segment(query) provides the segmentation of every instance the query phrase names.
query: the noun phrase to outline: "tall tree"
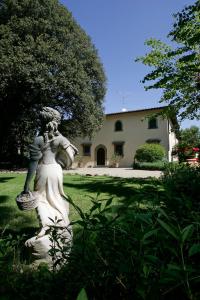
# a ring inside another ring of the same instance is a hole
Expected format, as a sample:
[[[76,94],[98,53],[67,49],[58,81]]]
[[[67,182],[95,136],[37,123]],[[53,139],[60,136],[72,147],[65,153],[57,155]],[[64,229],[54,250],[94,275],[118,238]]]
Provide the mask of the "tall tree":
[[[0,161],[12,148],[15,150],[19,143],[23,144],[30,131],[35,125],[37,111],[44,105],[53,107],[58,109],[68,121],[68,131],[75,135],[82,134],[91,134],[100,127],[103,116],[103,100],[105,93],[105,75],[96,50],[90,39],[73,18],[70,12],[56,0],[0,0],[0,115]]]
[[[187,118],[193,119],[195,118],[200,119],[200,49],[199,45],[200,37],[200,0],[185,8],[180,12],[174,15],[175,20],[172,31],[168,35],[172,42],[170,46],[158,40],[154,39],[147,40],[146,44],[151,47],[151,51],[144,56],[136,59],[136,61],[140,61],[146,65],[154,69],[143,78],[143,83],[150,83],[145,89],[163,89],[163,94],[160,102],[168,102],[170,107],[176,113],[180,120]]]

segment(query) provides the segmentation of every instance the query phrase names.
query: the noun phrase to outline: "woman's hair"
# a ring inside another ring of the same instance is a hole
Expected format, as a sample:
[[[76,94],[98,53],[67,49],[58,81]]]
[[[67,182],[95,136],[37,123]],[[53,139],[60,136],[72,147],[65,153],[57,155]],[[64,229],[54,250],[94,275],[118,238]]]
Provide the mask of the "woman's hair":
[[[56,110],[50,107],[43,107],[41,113],[40,111],[40,115],[41,119],[45,121],[45,123],[48,123],[52,121],[57,122],[59,124],[61,120],[61,114]]]
[[[45,141],[47,141],[55,136],[57,136],[59,135],[58,126],[60,124],[61,118],[61,114],[56,110],[52,108],[48,107],[43,107],[42,111],[40,113],[40,117],[43,122],[44,123],[45,123],[46,130],[44,134]]]

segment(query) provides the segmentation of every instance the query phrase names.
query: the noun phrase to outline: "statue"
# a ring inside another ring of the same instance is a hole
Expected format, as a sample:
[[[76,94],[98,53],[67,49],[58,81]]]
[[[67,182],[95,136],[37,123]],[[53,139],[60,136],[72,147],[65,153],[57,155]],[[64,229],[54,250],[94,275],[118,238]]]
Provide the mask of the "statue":
[[[36,210],[40,225],[40,229],[37,235],[29,239],[25,243],[25,245],[32,250],[32,253],[35,258],[37,263],[44,262],[51,264],[51,258],[49,254],[49,251],[51,244],[49,233],[49,229],[51,226],[55,226],[55,220],[58,220],[57,225],[63,233],[68,241],[71,241],[72,233],[68,216],[69,212],[69,204],[66,200],[67,198],[63,190],[63,180],[62,167],[70,167],[74,159],[74,157],[78,152],[77,148],[69,142],[69,140],[63,136],[61,134],[57,129],[61,119],[60,113],[56,110],[49,107],[44,107],[39,115],[41,130],[39,134],[35,139],[32,145],[30,145],[30,160],[23,192],[18,197],[19,200],[24,197],[31,198],[36,201],[37,201]],[[34,190],[31,194],[29,186],[35,172]]]

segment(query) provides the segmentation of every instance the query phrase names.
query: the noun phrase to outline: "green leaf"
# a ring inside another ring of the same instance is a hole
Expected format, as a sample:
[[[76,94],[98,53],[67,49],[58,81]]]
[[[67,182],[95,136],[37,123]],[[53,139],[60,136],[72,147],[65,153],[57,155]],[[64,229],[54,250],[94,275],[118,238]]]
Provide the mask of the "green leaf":
[[[172,264],[168,264],[167,266],[168,270],[173,270],[182,271],[182,268],[178,265]]]
[[[158,208],[158,210],[162,216],[164,216],[168,221],[169,219],[169,217],[162,208]]]
[[[97,217],[95,218],[99,219],[99,221],[103,224],[107,223],[108,221],[108,219],[103,215],[99,214],[95,214],[94,217]]]
[[[192,235],[194,228],[193,224],[187,226],[182,230],[181,234],[182,238],[182,242],[184,242]]]
[[[143,222],[149,225],[150,224],[152,223],[151,215],[149,214],[139,214],[141,213],[135,215],[136,220],[142,221]]]
[[[194,244],[190,247],[189,252],[189,257],[190,257],[196,254],[200,253],[200,243],[196,244]]]
[[[147,239],[153,235],[156,235],[158,231],[158,229],[153,229],[155,230],[152,230],[144,234],[143,239],[143,240]]]
[[[155,264],[160,263],[160,262],[159,258],[154,255],[145,255],[144,258],[148,260],[150,262]]]
[[[163,221],[159,219],[157,220],[160,225],[172,236],[177,240],[180,240],[180,238],[175,228],[167,224]]]
[[[111,204],[113,200],[113,198],[111,198],[107,200],[106,203],[105,207],[109,206]]]
[[[82,288],[77,297],[76,300],[88,300],[88,298],[86,292],[84,288]]]
[[[91,202],[93,202],[93,206],[91,207],[90,212],[91,213],[97,209],[100,209],[101,205],[102,204],[94,201]]]

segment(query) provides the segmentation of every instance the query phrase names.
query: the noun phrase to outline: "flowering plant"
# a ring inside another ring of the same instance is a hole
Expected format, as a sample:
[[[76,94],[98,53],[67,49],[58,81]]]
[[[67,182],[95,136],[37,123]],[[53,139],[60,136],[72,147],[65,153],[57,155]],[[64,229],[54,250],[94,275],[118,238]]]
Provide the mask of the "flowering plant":
[[[195,152],[199,152],[200,149],[196,147],[195,146],[192,150]]]

